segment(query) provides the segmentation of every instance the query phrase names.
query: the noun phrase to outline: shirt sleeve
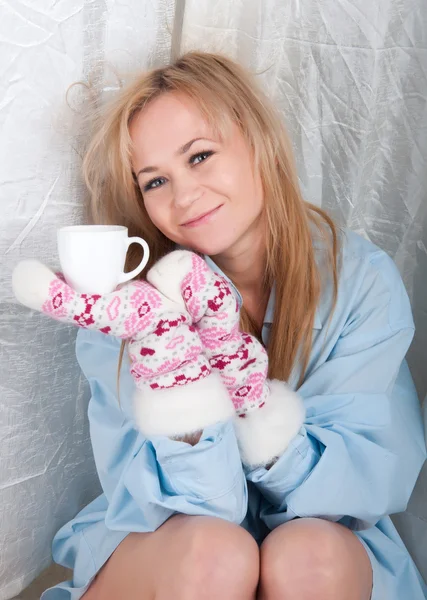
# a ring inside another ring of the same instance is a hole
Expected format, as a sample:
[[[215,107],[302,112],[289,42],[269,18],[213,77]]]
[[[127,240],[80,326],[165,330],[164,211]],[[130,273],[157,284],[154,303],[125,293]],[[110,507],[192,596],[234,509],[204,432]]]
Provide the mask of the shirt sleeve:
[[[173,514],[203,515],[219,517],[237,523],[243,521],[247,508],[247,486],[239,455],[236,438],[231,422],[220,423],[205,429],[199,442],[194,446],[162,436],[156,436],[148,440],[136,429],[132,414],[132,400],[134,386],[125,352],[120,378],[120,405],[117,393],[117,372],[120,342],[114,338],[101,333],[82,330],[77,335],[76,352],[79,363],[90,385],[91,395],[88,410],[91,441],[98,474],[103,491],[108,501],[106,524],[110,529],[132,531],[154,531]]]
[[[339,304],[348,303],[349,307],[342,318],[338,315],[322,328],[330,333],[323,339],[324,360],[315,364],[298,391],[306,406],[306,418],[303,426],[286,451],[268,471],[263,467],[247,472],[247,478],[257,486],[263,497],[259,514],[270,529],[297,517],[318,517],[342,522],[354,530],[368,528],[384,516],[405,510],[408,501],[425,458],[426,451],[418,398],[404,357],[412,340],[414,329],[409,301],[398,271],[393,262],[384,252],[378,251],[360,260],[352,276],[345,281],[340,291]]]

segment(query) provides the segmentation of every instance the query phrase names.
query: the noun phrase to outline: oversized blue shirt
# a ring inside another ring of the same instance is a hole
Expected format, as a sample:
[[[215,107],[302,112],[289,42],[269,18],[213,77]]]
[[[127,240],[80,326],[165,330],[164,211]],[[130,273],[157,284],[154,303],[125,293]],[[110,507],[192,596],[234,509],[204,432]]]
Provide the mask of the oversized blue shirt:
[[[297,436],[269,471],[263,467],[245,471],[242,466],[231,421],[204,429],[200,442],[194,446],[160,436],[146,440],[134,425],[131,400],[135,387],[125,360],[121,372],[119,405],[115,388],[120,341],[100,333],[80,330],[77,339],[77,358],[90,384],[92,396],[88,408],[92,446],[103,493],[60,529],[53,542],[53,554],[56,561],[74,570],[74,578],[45,592],[42,600],[62,600],[65,589],[71,598],[80,598],[90,581],[128,532],[147,532],[155,530],[174,513],[215,516],[243,525],[260,542],[270,530],[296,517],[315,517],[342,522],[356,533],[369,554],[374,570],[373,600],[423,599],[427,596],[425,586],[388,516],[405,509],[426,455],[426,449],[417,395],[404,357],[413,337],[414,327],[409,301],[399,273],[392,260],[382,250],[348,230],[343,235],[342,260],[337,303],[331,319],[332,285],[324,274],[324,291],[315,316],[312,350],[305,381],[297,390],[305,402],[306,419]],[[273,289],[266,312],[262,334],[264,343],[268,345],[275,299]],[[297,368],[288,382],[295,390],[299,375]],[[316,249],[319,268],[323,265],[323,249]],[[220,270],[208,259],[213,269]]]

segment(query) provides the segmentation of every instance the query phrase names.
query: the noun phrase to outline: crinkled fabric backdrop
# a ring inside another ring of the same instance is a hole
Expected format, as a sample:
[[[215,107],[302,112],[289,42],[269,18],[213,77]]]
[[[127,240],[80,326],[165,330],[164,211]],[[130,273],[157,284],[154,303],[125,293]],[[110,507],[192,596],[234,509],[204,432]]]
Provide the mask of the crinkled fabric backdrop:
[[[254,70],[283,113],[294,145],[304,198],[331,211],[338,221],[367,237],[384,249],[396,260],[412,301],[418,332],[408,357],[421,399],[427,394],[427,5],[425,0],[193,0],[0,0],[0,255],[2,260],[0,277],[0,600],[8,600],[25,588],[51,561],[51,540],[57,529],[100,492],[89,440],[86,411],[89,395],[74,355],[75,330],[55,323],[16,304],[10,285],[12,268],[19,259],[33,256],[57,267],[55,233],[59,226],[82,222],[84,197],[80,171],[83,129],[76,125],[87,95],[84,86],[71,87],[66,101],[67,88],[76,81],[89,82],[101,101],[135,70],[162,64],[186,49],[207,49],[225,52]],[[427,472],[423,472],[406,512],[394,518],[420,569],[427,578]]]

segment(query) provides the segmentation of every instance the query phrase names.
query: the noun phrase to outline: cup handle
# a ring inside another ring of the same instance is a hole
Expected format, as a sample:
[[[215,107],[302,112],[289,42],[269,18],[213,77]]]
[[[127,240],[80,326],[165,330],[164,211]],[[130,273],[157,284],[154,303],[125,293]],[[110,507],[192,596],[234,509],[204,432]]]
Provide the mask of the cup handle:
[[[134,269],[128,273],[124,272],[120,275],[119,284],[123,283],[132,279],[138,275],[142,271],[146,265],[149,259],[150,254],[149,247],[146,241],[139,237],[130,237],[127,241],[127,250],[132,243],[137,243],[141,245],[143,249],[143,257],[139,265]]]

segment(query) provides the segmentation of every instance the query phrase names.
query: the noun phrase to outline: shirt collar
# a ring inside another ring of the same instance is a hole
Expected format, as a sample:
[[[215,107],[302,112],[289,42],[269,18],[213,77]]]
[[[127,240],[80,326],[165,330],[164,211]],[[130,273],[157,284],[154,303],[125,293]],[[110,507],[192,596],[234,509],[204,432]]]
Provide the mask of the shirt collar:
[[[209,256],[205,255],[204,258],[210,268],[227,280],[235,293],[239,304],[239,309],[243,304],[243,299],[241,294],[237,288],[227,275],[226,276],[223,272]],[[272,326],[273,320],[275,302],[276,286],[274,282],[269,298],[264,319],[264,325]],[[322,323],[319,311],[319,307],[316,307],[313,329],[322,330]]]

